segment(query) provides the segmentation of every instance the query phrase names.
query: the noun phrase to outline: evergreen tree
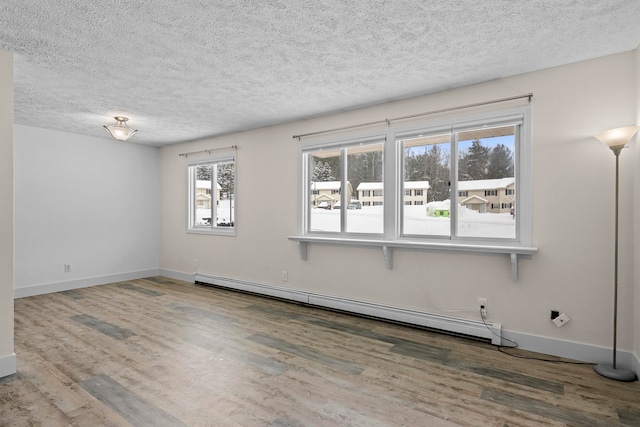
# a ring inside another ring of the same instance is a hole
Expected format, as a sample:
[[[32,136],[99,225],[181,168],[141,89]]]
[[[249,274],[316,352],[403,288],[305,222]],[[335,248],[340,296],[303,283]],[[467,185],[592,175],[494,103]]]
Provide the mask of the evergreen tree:
[[[209,165],[202,165],[196,167],[196,179],[199,180],[210,180],[211,178],[212,171],[212,167]]]
[[[404,175],[405,182],[414,181],[428,181],[430,186],[427,195],[427,202],[445,200],[449,198],[450,167],[449,165],[450,157],[448,153],[443,150],[439,143],[428,146],[423,153],[418,153],[413,149],[405,149],[405,171]]]
[[[459,174],[459,180],[462,181],[486,179],[488,173],[490,148],[483,145],[479,138],[471,142],[473,143],[466,152],[461,152],[460,155],[458,164]]]
[[[234,194],[235,180],[235,169],[233,163],[218,164],[217,177],[217,182],[220,186],[223,194],[226,198],[230,198]]]
[[[487,177],[489,179],[497,178],[514,177],[514,167],[513,154],[509,148],[502,144],[497,144],[491,151],[489,158],[489,163]]]
[[[430,189],[427,195],[427,202],[447,200],[449,198],[450,180],[449,155],[444,153],[438,144],[433,144],[426,153],[426,171],[425,180],[429,181]]]
[[[312,181],[317,182],[323,182],[330,181],[334,180],[332,173],[332,169],[327,161],[321,162],[323,161],[315,162],[314,167],[312,174]]]
[[[381,182],[383,178],[382,175],[382,151],[371,151],[362,153],[350,154],[347,158],[348,180],[352,186],[352,187],[355,192],[360,182]]]

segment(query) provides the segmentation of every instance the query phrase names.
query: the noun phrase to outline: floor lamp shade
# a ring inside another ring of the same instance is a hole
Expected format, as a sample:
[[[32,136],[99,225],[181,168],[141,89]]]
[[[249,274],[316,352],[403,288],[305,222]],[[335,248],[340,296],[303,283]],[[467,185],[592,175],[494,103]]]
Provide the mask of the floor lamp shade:
[[[613,150],[617,149],[621,149],[625,147],[638,130],[640,126],[631,126],[627,127],[617,128],[598,133],[593,136]]]
[[[619,381],[635,381],[636,377],[635,373],[630,370],[619,368],[617,365],[617,319],[618,287],[618,265],[619,243],[618,239],[619,225],[619,156],[622,150],[636,133],[640,126],[631,126],[627,127],[612,129],[593,136],[609,147],[614,153],[616,161],[615,188],[615,229],[614,276],[613,341],[613,348],[612,363],[608,364],[602,363],[595,366],[595,371],[602,376]]]

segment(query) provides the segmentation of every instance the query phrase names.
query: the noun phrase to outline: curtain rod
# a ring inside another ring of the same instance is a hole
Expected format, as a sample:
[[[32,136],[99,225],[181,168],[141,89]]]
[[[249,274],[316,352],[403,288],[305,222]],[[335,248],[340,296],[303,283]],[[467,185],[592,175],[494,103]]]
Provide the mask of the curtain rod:
[[[184,153],[180,153],[179,156],[183,156],[186,157],[193,154],[205,153],[209,154],[214,151],[222,150],[231,149],[237,150],[238,147],[235,145],[230,145],[232,146],[223,147],[208,149],[197,151]]]
[[[392,121],[404,120],[414,118],[446,112],[454,111],[469,108],[503,102],[525,98],[527,98],[530,103],[534,93],[527,93],[529,94],[505,98],[498,99],[476,103],[447,108],[411,115],[381,120],[365,123],[330,129],[298,135],[294,135],[293,138],[299,140],[304,137],[358,128],[379,124],[385,124],[390,125]]]

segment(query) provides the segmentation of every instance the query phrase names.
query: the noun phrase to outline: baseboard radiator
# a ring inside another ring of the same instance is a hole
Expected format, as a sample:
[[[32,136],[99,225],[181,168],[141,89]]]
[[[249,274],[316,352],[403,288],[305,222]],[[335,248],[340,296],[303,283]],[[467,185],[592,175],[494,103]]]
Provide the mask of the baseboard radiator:
[[[415,326],[444,333],[490,342],[495,345],[501,345],[501,324],[478,321],[455,317],[428,313],[331,296],[318,294],[287,288],[200,273],[194,273],[194,283],[201,285],[208,285],[261,295],[328,309],[399,323]]]

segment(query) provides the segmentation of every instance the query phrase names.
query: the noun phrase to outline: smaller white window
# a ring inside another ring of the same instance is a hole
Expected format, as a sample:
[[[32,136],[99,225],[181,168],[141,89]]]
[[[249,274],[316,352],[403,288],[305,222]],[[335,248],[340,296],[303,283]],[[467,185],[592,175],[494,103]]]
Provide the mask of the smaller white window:
[[[236,221],[236,188],[235,179],[236,169],[235,158],[227,156],[203,159],[187,163],[188,200],[187,215],[187,231],[195,233],[212,234],[235,235]]]

